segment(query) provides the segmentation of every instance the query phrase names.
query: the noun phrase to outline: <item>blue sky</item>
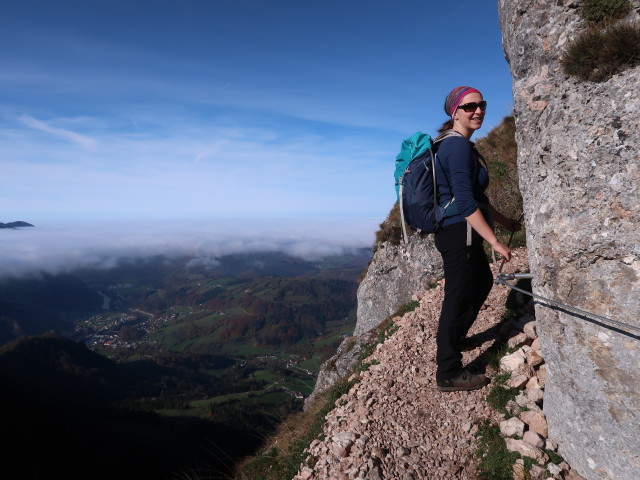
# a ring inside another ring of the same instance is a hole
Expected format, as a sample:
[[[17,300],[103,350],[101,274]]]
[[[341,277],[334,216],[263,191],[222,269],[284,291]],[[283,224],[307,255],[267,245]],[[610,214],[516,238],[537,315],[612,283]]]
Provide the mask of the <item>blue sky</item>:
[[[143,0],[25,0],[1,3],[0,14],[0,148],[3,187],[0,191],[0,221],[83,220],[209,220],[224,218],[333,217],[383,219],[394,202],[393,162],[402,139],[419,130],[433,133],[444,119],[443,98],[452,87],[466,83],[480,89],[490,104],[481,136],[512,111],[511,80],[502,49],[495,0],[449,2],[358,0],[311,2],[287,0]]]

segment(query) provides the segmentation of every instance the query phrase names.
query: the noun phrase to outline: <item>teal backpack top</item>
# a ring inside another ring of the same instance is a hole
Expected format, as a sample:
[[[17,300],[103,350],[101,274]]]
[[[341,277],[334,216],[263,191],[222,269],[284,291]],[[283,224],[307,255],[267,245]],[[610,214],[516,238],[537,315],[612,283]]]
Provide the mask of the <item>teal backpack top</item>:
[[[411,161],[423,155],[431,149],[433,144],[430,135],[421,132],[417,132],[402,142],[401,149],[396,158],[395,165],[395,171],[394,175],[395,179],[395,187],[399,206],[401,203],[400,192],[400,188],[404,174]]]

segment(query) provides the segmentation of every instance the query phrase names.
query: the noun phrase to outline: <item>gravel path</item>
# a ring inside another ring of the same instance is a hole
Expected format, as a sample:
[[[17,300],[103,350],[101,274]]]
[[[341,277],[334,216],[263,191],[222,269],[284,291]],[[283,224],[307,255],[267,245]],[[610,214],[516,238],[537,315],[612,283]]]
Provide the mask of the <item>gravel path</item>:
[[[443,281],[438,286],[425,292],[420,299],[420,306],[414,311],[394,320],[399,329],[376,349],[370,360],[379,362],[360,375],[360,379],[352,389],[336,402],[336,408],[327,415],[324,440],[315,440],[308,450],[316,462],[313,468],[303,467],[294,480],[391,479],[445,479],[476,480],[476,466],[474,462],[476,423],[483,418],[498,418],[484,400],[490,387],[470,392],[439,392],[435,384],[435,336],[443,293]],[[469,335],[474,335],[489,331],[501,320],[509,289],[503,286],[495,286]],[[515,250],[513,260],[503,268],[503,272],[528,271],[526,250]],[[477,358],[491,346],[493,340],[489,339],[479,347],[464,354],[463,364],[481,363]],[[493,267],[495,275],[498,267],[496,263]]]

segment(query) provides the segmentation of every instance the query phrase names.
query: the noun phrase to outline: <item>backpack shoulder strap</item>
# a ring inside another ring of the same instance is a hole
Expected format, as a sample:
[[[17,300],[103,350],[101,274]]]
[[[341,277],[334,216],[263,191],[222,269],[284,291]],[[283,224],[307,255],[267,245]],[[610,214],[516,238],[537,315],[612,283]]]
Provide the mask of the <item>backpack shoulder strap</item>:
[[[447,138],[455,136],[463,137],[464,136],[460,133],[452,129],[448,129],[450,130],[446,130],[436,137],[433,141],[433,143],[438,143],[442,141]]]

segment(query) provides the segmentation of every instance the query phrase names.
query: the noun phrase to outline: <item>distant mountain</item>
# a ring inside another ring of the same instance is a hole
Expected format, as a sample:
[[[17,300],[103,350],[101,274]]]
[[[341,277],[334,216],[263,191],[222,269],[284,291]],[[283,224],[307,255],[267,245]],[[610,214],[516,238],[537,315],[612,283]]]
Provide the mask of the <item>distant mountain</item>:
[[[92,352],[82,344],[50,334],[18,339],[0,348],[0,447],[3,459],[3,478],[23,478],[49,480],[65,479],[126,480],[188,478],[178,473],[199,469],[205,478],[230,478],[233,460],[215,457],[220,445],[224,445],[226,454],[235,460],[249,454],[260,442],[245,425],[234,425],[195,418],[164,418],[151,412],[126,408],[134,404],[132,396],[145,391],[157,397],[166,395],[171,383],[193,379],[195,374],[174,365],[164,366],[149,362],[119,364]],[[131,400],[123,403],[124,396]]]
[[[84,317],[93,312],[101,310],[103,299],[101,295],[77,277],[69,274],[52,275],[43,273],[40,277],[23,279],[6,279],[0,280],[0,344],[25,335],[37,335],[53,329],[61,334],[73,328],[73,320]]]
[[[21,227],[33,227],[35,226],[31,224],[23,221],[13,221],[15,222],[5,223],[0,222],[0,229],[4,228],[5,229],[13,229]]]
[[[84,345],[58,336],[51,332],[41,336],[29,336],[12,341],[0,347],[0,372],[3,380],[43,398],[54,398],[60,401],[86,403],[108,403],[123,396],[122,392],[127,388],[121,366],[103,356],[93,352]]]

